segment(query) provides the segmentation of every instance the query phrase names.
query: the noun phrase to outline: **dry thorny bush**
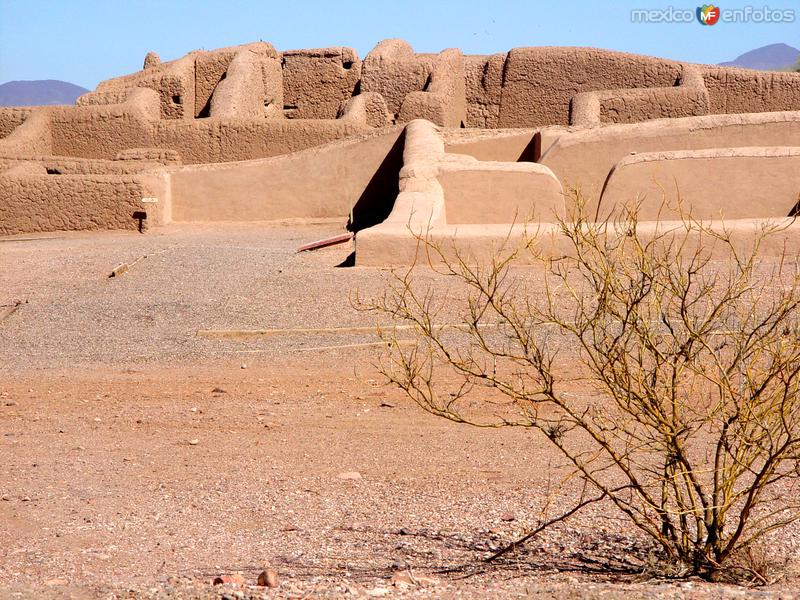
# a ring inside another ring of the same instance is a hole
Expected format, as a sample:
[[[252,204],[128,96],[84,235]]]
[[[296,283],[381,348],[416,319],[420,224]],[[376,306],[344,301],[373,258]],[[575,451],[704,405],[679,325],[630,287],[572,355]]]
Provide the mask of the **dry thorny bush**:
[[[799,476],[800,426],[800,329],[797,317],[800,277],[795,259],[786,255],[762,262],[764,244],[776,241],[785,225],[763,225],[742,248],[726,228],[713,227],[683,214],[681,220],[649,229],[638,222],[636,208],[602,222],[588,222],[579,197],[576,212],[557,224],[567,249],[559,254],[538,235],[525,235],[522,245],[507,244],[488,263],[475,263],[451,246],[418,234],[419,255],[428,258],[426,266],[450,277],[468,290],[456,322],[443,323],[449,303],[415,280],[416,267],[393,274],[393,283],[379,300],[361,305],[407,326],[383,329],[387,341],[397,341],[398,331],[411,332],[416,343],[391,343],[380,370],[426,411],[457,422],[487,427],[527,427],[543,433],[589,490],[567,514],[601,499],[609,501],[658,546],[670,573],[714,578],[735,576],[767,584],[763,569],[741,557],[752,556],[764,536],[798,519],[800,499],[792,488]],[[543,279],[531,290],[514,266],[522,259],[539,264]],[[579,396],[565,391],[580,378],[591,393]]]

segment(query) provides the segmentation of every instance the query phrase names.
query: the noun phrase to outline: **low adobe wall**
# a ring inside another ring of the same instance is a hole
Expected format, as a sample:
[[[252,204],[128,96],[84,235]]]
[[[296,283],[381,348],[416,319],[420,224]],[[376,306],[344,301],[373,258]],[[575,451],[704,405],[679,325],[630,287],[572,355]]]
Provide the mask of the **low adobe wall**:
[[[784,218],[799,209],[800,195],[800,147],[750,147],[644,153],[625,157],[611,171],[600,201],[598,215],[603,220],[627,206],[638,204],[640,220],[679,219],[682,213],[703,220],[769,218]]]
[[[403,264],[409,245],[415,245],[414,233],[435,231],[439,234],[461,235],[462,227],[471,228],[473,223],[481,222],[483,227],[494,227],[488,223],[523,221],[534,213],[543,222],[552,222],[556,216],[564,216],[564,197],[560,183],[549,169],[535,163],[481,161],[463,154],[446,154],[443,137],[431,122],[416,119],[406,126],[402,169],[400,173],[399,192],[392,211],[384,222],[357,233],[356,264]],[[403,248],[397,255],[389,258],[398,243]]]
[[[674,118],[705,115],[709,113],[709,97],[699,70],[695,67],[684,64],[679,85],[670,87],[624,89],[583,92],[575,95],[571,102],[570,123],[577,126],[591,126],[603,123],[632,123],[661,118]]]
[[[401,127],[392,127],[346,140],[271,159],[213,165],[197,165],[171,171],[172,218],[176,221],[244,221],[301,218],[341,217],[344,221],[352,210],[356,220],[366,219],[370,225],[382,219],[388,214],[397,191],[397,173],[400,167],[399,153],[402,147]]]
[[[627,125],[616,125],[564,133],[543,153],[540,162],[550,168],[558,176],[565,188],[579,188],[587,199],[596,203],[609,172],[616,163],[631,153],[677,150],[757,146],[794,146],[800,138],[800,112],[777,112],[745,115],[714,115],[676,119],[662,119]]]
[[[63,230],[94,230],[123,229],[134,230],[163,222],[165,206],[164,189],[157,177],[138,176],[99,175],[82,176],[72,175],[48,175],[40,165],[30,169],[23,166],[0,175],[0,235]],[[160,203],[142,202],[143,198],[157,198],[160,191]],[[140,221],[140,216],[147,216]]]
[[[262,158],[286,154],[354,135],[372,129],[368,124],[349,119],[329,120],[297,120],[254,118],[178,120],[154,120],[151,113],[127,101],[126,104],[41,111],[37,110],[36,117],[41,114],[45,127],[37,130],[36,136],[50,142],[36,150],[28,142],[15,145],[13,150],[5,150],[6,142],[10,142],[13,135],[0,142],[0,156],[16,152],[21,156],[45,154],[111,160],[121,151],[131,148],[158,148],[176,151],[185,164],[235,161]],[[148,90],[137,90],[137,95],[153,93]],[[23,126],[14,133],[22,134]]]

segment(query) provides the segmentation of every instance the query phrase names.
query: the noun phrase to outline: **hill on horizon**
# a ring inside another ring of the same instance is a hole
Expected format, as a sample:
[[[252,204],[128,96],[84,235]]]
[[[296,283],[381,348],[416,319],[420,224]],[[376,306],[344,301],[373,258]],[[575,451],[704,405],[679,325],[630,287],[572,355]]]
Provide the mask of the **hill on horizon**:
[[[731,66],[762,70],[778,70],[787,68],[793,66],[800,58],[800,50],[784,43],[777,43],[764,46],[747,52],[741,55],[734,60],[720,63],[720,66]]]
[[[82,87],[68,82],[57,80],[34,80],[30,81],[10,81],[0,85],[0,106],[22,106],[45,105],[74,104],[79,96],[90,91]]]

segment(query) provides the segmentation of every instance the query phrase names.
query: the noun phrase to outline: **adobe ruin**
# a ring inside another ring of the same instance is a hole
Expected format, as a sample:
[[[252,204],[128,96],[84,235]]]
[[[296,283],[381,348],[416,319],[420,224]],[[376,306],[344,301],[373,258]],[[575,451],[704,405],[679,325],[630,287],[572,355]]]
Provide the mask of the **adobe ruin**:
[[[142,71],[103,82],[72,106],[0,108],[0,236],[56,230],[145,229],[183,221],[243,221],[338,217],[355,232],[357,265],[409,264],[416,253],[412,232],[423,227],[440,239],[453,239],[485,254],[528,217],[546,226],[570,211],[568,190],[579,188],[595,214],[604,215],[635,198],[641,199],[643,219],[666,219],[661,202],[680,199],[700,219],[722,219],[745,232],[764,219],[782,219],[794,214],[800,193],[800,73],[758,71],[694,64],[588,48],[529,47],[491,55],[465,55],[453,48],[434,54],[418,54],[403,40],[384,40],[362,59],[349,47],[278,51],[264,42],[210,51],[200,50],[168,63],[148,52]],[[796,239],[794,225],[786,230],[785,239]]]

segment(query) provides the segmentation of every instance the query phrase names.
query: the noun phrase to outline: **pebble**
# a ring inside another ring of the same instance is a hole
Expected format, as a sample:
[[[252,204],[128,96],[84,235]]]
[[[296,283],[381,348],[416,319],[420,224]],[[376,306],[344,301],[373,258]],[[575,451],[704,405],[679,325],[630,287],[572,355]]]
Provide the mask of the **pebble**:
[[[505,513],[500,517],[501,521],[508,522],[514,521],[516,517],[515,516],[514,514],[510,513]]]
[[[347,480],[358,480],[362,479],[362,475],[358,472],[343,472],[338,475],[338,479]]]

